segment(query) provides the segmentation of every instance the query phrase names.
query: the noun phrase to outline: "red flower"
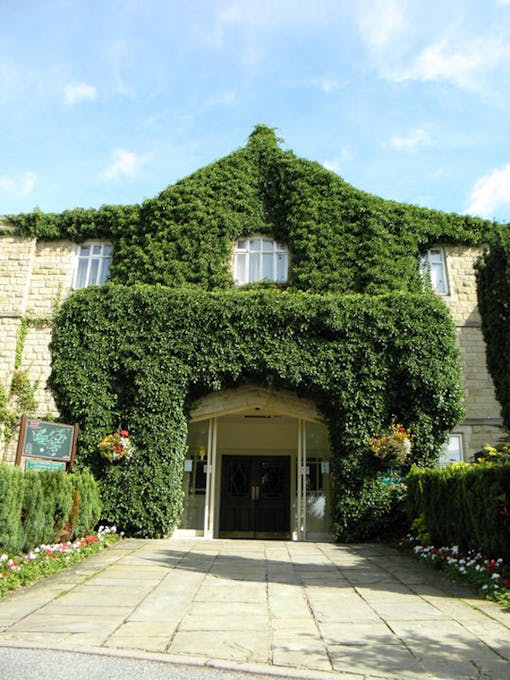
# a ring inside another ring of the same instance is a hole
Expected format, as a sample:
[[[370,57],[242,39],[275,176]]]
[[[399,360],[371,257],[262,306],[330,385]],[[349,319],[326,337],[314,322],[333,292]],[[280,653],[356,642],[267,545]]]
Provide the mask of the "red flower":
[[[503,584],[503,585],[507,586],[510,585],[510,582],[508,578],[504,578],[502,582]]]
[[[121,436],[124,437],[128,437],[129,435],[128,431],[126,430],[121,430],[120,433]]]

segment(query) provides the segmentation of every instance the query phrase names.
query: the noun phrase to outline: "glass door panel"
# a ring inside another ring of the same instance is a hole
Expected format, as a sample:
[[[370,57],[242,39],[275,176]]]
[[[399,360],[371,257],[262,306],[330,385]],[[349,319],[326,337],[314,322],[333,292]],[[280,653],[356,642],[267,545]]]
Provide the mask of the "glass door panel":
[[[305,465],[306,479],[305,487],[306,491],[305,507],[306,519],[305,523],[307,535],[314,534],[329,534],[331,530],[332,505],[329,432],[323,424],[307,422],[305,430],[306,444],[306,461]]]
[[[209,428],[209,420],[188,424],[187,454],[184,464],[183,478],[184,504],[180,528],[202,531],[204,530],[204,518],[206,495],[207,469],[208,462],[207,451]]]

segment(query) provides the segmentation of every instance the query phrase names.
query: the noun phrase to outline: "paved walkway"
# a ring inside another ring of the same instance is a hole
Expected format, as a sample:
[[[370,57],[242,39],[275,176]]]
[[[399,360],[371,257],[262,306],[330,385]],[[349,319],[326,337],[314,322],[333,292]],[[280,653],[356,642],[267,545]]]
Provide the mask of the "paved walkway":
[[[510,679],[510,611],[470,595],[449,596],[440,575],[390,548],[374,544],[350,546],[322,543],[216,540],[127,540],[63,572],[0,601],[0,660],[3,645],[45,646],[128,654],[152,653],[151,658],[212,665],[299,678],[332,677],[353,680],[384,678],[412,680],[416,678],[502,680]]]

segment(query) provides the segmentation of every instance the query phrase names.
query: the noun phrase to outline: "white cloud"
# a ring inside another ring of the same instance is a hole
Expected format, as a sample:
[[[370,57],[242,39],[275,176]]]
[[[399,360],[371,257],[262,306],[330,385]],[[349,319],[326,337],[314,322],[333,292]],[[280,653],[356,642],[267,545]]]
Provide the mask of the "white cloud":
[[[407,22],[406,19],[406,3],[401,0],[372,0],[369,2],[364,2],[359,4],[358,22],[363,38],[370,48],[378,50],[392,43],[397,36],[405,30]]]
[[[323,78],[324,79],[316,79],[312,81],[312,85],[319,87],[324,92],[328,94],[335,91],[342,89],[347,85],[347,81]]]
[[[388,146],[398,151],[412,151],[418,147],[429,143],[429,136],[423,128],[418,128],[408,135],[406,136],[394,136],[388,141]]]
[[[0,176],[0,192],[5,194],[19,198],[27,196],[33,191],[37,177],[35,173],[31,172],[26,172],[21,176],[16,178],[10,177],[4,177]]]
[[[510,44],[504,42],[497,38],[477,39],[471,39],[463,43],[455,43],[446,37],[424,48],[417,56],[410,60],[407,66],[386,69],[386,74],[391,80],[402,81],[406,80],[437,81],[444,80],[466,89],[474,90],[482,88],[485,78],[486,72],[501,64],[505,64],[510,56]]]
[[[232,106],[236,103],[237,97],[235,90],[228,91],[222,92],[212,96],[205,101],[203,105],[203,109],[208,109],[220,106],[225,106],[227,107]]]
[[[120,178],[133,176],[138,168],[140,161],[139,156],[134,152],[124,149],[115,149],[113,152],[113,160],[102,172],[100,176],[103,178],[110,180],[115,180]]]
[[[96,99],[97,93],[95,86],[84,83],[76,82],[67,84],[65,91],[65,100],[68,105],[73,105],[83,100],[92,100]]]
[[[489,218],[494,216],[495,208],[503,204],[510,204],[510,162],[501,168],[479,178],[476,182],[470,195],[470,202],[465,212],[467,213]]]

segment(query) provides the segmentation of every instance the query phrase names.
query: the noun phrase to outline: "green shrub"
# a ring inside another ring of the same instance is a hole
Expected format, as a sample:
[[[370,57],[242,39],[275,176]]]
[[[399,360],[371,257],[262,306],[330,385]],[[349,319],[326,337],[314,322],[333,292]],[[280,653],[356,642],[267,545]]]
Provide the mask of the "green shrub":
[[[73,486],[69,475],[64,471],[43,471],[39,472],[42,488],[45,510],[48,516],[52,518],[51,524],[46,524],[44,533],[43,542],[48,543],[57,542],[60,538],[67,524],[73,504]]]
[[[43,537],[50,535],[53,527],[53,517],[50,515],[48,505],[45,500],[41,478],[39,472],[33,471],[25,471],[25,484],[22,508],[21,521],[21,532],[22,538],[20,544],[20,550],[26,551],[36,546],[44,540]]]
[[[26,551],[35,547],[42,543],[53,543],[70,538],[73,533],[75,537],[80,537],[92,530],[99,519],[101,508],[97,483],[88,470],[70,474],[63,471],[23,471],[19,468],[0,464],[0,551],[15,552]]]
[[[0,547],[6,549],[12,549],[17,550],[21,542],[21,516],[25,481],[23,473],[21,469],[0,464]]]
[[[73,537],[76,538],[84,536],[94,529],[101,516],[101,505],[99,493],[99,488],[96,480],[87,468],[79,472],[72,473],[71,480],[73,485],[73,489],[79,493],[78,516],[73,532]]]
[[[436,546],[447,546],[458,545],[463,552],[470,550],[480,550],[489,555],[501,557],[510,563],[510,513],[507,508],[510,503],[510,463],[495,464],[482,462],[474,465],[464,464],[453,465],[442,469],[413,469],[406,478],[408,490],[408,520],[415,523],[419,519],[421,533],[428,533],[432,544]]]

